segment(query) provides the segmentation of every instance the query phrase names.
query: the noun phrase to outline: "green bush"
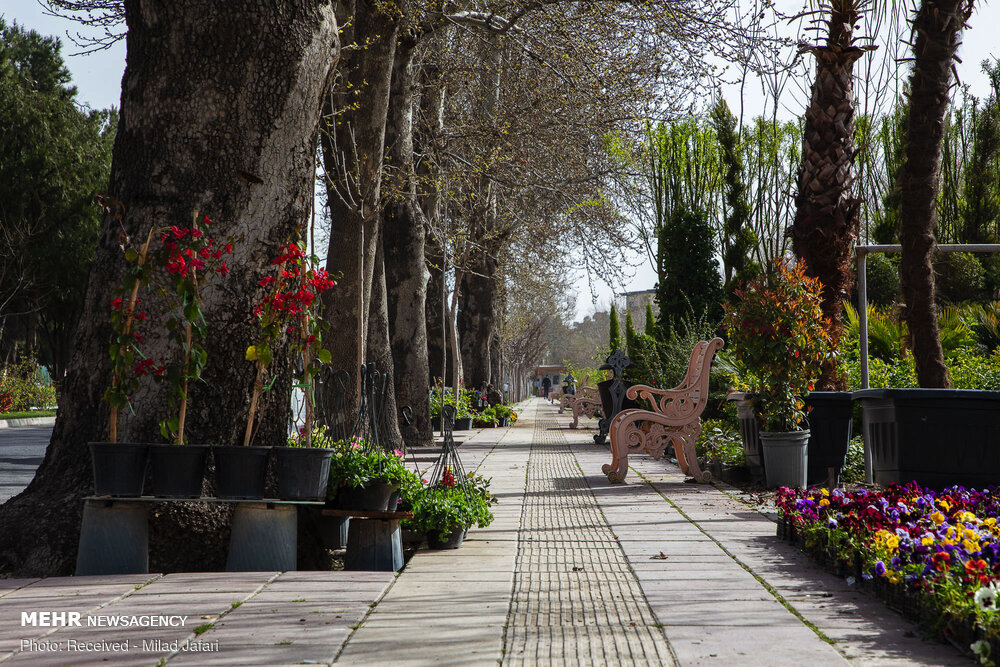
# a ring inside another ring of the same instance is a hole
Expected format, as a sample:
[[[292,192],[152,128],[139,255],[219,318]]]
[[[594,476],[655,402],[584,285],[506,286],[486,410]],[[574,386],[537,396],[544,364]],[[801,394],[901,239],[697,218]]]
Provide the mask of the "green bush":
[[[0,412],[25,411],[35,408],[53,408],[56,404],[56,392],[54,387],[48,380],[47,375],[33,358],[15,364],[11,364],[0,369]]]
[[[939,302],[946,303],[956,303],[980,300],[986,296],[986,273],[976,256],[971,253],[954,252],[940,254],[934,263],[936,296]]]
[[[702,430],[696,445],[696,451],[699,458],[704,458],[710,461],[718,461],[725,465],[743,465],[745,461],[745,454],[740,433],[733,425],[723,420],[707,419],[702,422]]]
[[[882,253],[872,253],[867,256],[866,265],[866,294],[868,303],[877,306],[889,306],[896,302],[900,293],[900,280],[897,260]],[[858,301],[857,294],[858,286],[856,278],[852,288],[852,300],[855,305]]]
[[[862,436],[856,436],[851,439],[849,443],[845,465],[842,471],[841,478],[842,482],[855,484],[865,482],[864,444]]]

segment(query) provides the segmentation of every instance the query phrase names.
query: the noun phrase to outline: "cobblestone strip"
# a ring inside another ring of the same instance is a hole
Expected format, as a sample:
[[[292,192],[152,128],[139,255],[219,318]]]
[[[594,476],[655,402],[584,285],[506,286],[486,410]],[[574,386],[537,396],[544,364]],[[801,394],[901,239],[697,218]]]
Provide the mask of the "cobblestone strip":
[[[505,641],[505,665],[567,664],[572,665],[670,665],[674,663],[667,641],[575,460],[554,420],[536,408],[534,437],[531,445],[527,477],[527,492],[522,515],[510,613]]]

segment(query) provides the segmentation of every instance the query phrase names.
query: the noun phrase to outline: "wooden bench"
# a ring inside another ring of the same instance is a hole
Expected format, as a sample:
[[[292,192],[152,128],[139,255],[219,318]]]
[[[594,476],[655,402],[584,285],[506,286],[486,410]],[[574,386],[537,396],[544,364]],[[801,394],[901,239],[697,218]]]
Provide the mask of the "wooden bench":
[[[710,482],[711,474],[700,469],[695,452],[695,446],[701,430],[701,415],[707,403],[709,377],[712,361],[724,344],[720,337],[708,341],[700,341],[692,350],[687,373],[683,382],[673,389],[664,390],[638,384],[629,388],[626,394],[630,399],[644,399],[650,401],[654,410],[626,409],[613,418],[610,427],[612,461],[601,468],[611,482],[623,482],[628,470],[628,455],[633,452],[643,452],[658,460],[671,443],[681,471],[701,482]]]

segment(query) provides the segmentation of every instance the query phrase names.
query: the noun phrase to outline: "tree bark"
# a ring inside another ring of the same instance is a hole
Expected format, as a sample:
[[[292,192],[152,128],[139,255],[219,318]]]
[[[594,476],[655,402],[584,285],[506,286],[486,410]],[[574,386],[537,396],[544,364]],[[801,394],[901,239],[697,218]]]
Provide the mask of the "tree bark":
[[[344,44],[361,45],[345,54],[341,64],[341,81],[325,103],[326,130],[321,138],[331,220],[328,266],[331,272],[342,274],[337,288],[323,294],[324,313],[342,328],[330,345],[333,367],[346,370],[354,381],[348,386],[347,413],[354,414],[359,406],[360,366],[365,363],[371,294],[377,243],[381,221],[381,180],[390,80],[399,26],[398,16],[367,0],[357,0],[351,3],[343,3],[337,13],[342,22],[349,25],[342,38]],[[318,399],[327,410],[332,406],[332,396],[324,395]]]
[[[443,300],[442,293],[442,256],[431,236],[427,236],[425,240],[425,266],[430,265],[428,269],[429,275],[426,290],[425,312],[428,358],[429,381],[432,385],[437,377],[447,381],[448,372],[445,366],[444,351],[447,346],[442,309]]]
[[[396,168],[396,191],[383,210],[383,238],[385,281],[390,288],[387,295],[396,398],[399,404],[411,407],[414,444],[431,444],[432,428],[430,422],[428,344],[425,310],[429,274],[424,261],[426,224],[417,197],[417,186],[414,173],[413,136],[414,73],[413,58],[416,40],[408,37],[400,40],[393,67],[386,135],[389,163]]]
[[[378,406],[382,411],[384,422],[384,428],[380,434],[383,446],[394,448],[401,448],[402,440],[399,424],[400,420],[395,393],[395,375],[389,330],[385,264],[382,243],[378,240],[370,308],[369,334],[366,341],[367,351],[366,357],[369,362],[374,362],[378,372],[389,377],[384,396],[384,403]]]
[[[858,3],[854,0],[843,0],[830,5],[826,44],[803,47],[815,56],[817,63],[810,104],[806,109],[802,143],[802,160],[797,177],[796,212],[793,225],[788,230],[796,256],[805,261],[807,274],[822,282],[822,309],[835,348],[844,330],[841,312],[851,284],[853,246],[857,237],[860,202],[852,193],[854,181],[854,123],[853,65],[866,49],[854,44],[853,29],[859,20]],[[835,357],[824,364],[817,388],[824,390],[843,390],[847,381],[838,374]]]
[[[491,255],[484,253],[477,253],[470,271],[466,271],[462,284],[460,306],[457,322],[460,335],[464,378],[467,387],[478,389],[484,384],[491,382],[491,346],[496,328],[497,288],[496,282],[497,262]]]
[[[126,0],[127,48],[120,121],[114,149],[110,193],[127,207],[123,221],[106,220],[100,237],[54,431],[44,459],[28,489],[0,508],[0,571],[26,576],[63,575],[73,572],[84,495],[92,492],[88,442],[105,440],[109,417],[101,396],[110,383],[109,302],[125,268],[118,242],[121,232],[144,240],[150,227],[188,226],[194,208],[214,219],[215,238],[235,237],[230,274],[204,289],[208,361],[203,381],[192,388],[188,417],[191,442],[239,444],[255,368],[243,356],[258,326],[251,309],[262,295],[257,284],[278,245],[307,220],[312,194],[312,163],[321,102],[338,49],[337,26],[332,6],[321,0],[288,0],[267,4],[238,1],[223,3],[195,0],[154,3]],[[225,558],[226,511],[185,504],[183,510],[159,511],[151,522],[152,567],[160,571],[213,568]],[[146,387],[133,398],[135,416],[123,416],[120,432],[126,441],[159,441],[158,421],[167,412],[167,385]],[[260,440],[285,439],[290,381],[283,382],[266,412]],[[169,353],[166,327],[150,320],[142,350],[155,358]],[[183,541],[185,547],[160,556],[154,546]]]
[[[939,189],[939,174],[945,115],[948,106],[952,64],[964,25],[971,12],[972,3],[961,0],[923,0],[913,21],[915,60],[910,82],[910,101],[905,143],[905,159],[898,176],[902,196],[900,206],[901,282],[918,381],[921,387],[949,387],[949,382],[939,335],[932,263],[936,243],[934,235],[937,219],[935,202]]]

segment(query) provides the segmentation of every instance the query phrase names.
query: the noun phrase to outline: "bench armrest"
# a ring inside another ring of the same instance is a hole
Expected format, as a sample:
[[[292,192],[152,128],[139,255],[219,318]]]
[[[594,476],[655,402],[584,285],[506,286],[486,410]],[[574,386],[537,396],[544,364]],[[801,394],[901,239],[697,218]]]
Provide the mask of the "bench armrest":
[[[636,400],[636,397],[650,401],[654,412],[664,415],[673,419],[688,420],[694,417],[698,417],[704,408],[705,400],[700,395],[697,387],[687,388],[661,389],[644,385],[634,385],[627,390],[626,395],[629,399]]]

